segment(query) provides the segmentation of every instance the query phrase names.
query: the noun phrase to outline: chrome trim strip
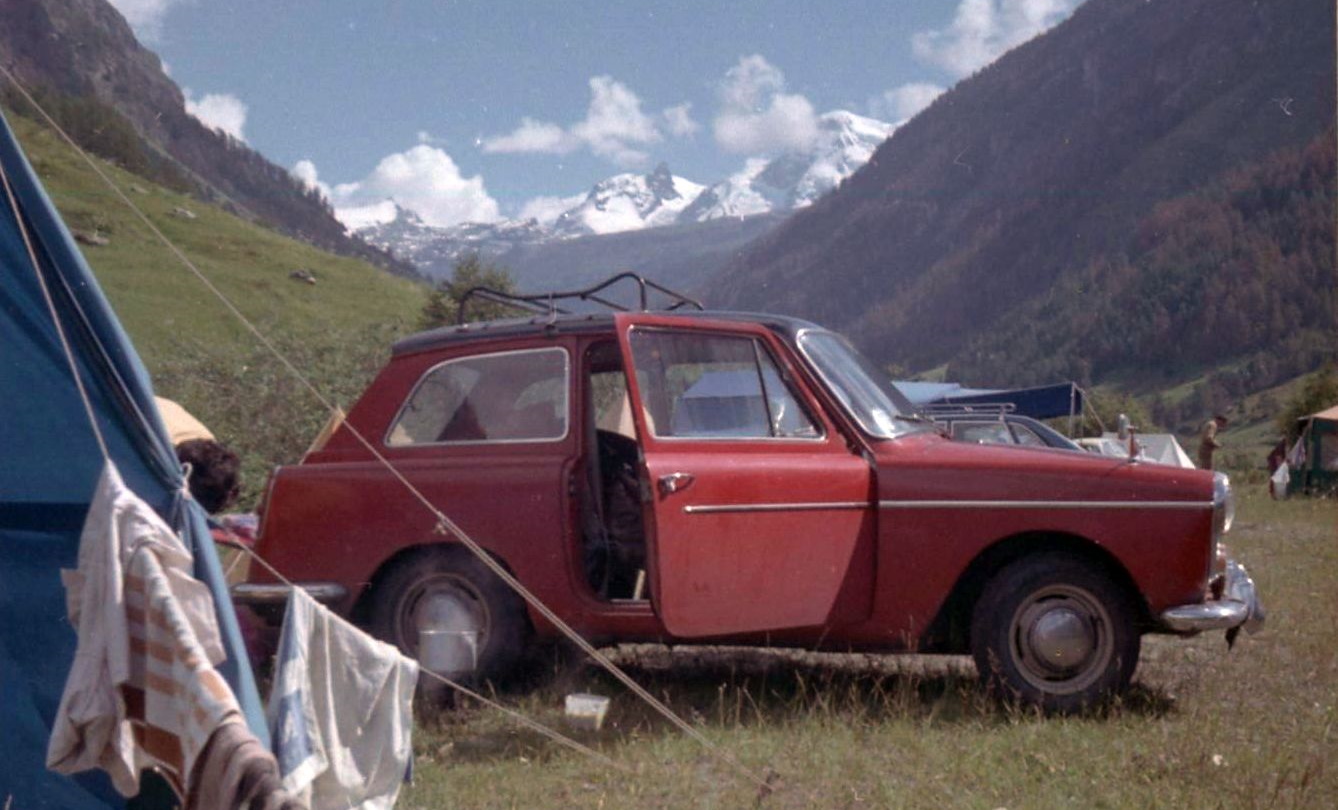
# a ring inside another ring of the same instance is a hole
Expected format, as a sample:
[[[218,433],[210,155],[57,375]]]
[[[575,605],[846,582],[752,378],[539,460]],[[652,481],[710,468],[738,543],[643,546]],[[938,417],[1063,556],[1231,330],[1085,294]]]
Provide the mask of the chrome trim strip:
[[[1213,503],[1204,501],[1042,501],[1020,500],[884,500],[879,502],[880,509],[1050,509],[1182,509],[1213,510]]]
[[[871,508],[869,502],[812,502],[804,503],[723,504],[719,505],[688,505],[683,507],[683,512],[691,514],[780,512],[832,510],[854,510]]]

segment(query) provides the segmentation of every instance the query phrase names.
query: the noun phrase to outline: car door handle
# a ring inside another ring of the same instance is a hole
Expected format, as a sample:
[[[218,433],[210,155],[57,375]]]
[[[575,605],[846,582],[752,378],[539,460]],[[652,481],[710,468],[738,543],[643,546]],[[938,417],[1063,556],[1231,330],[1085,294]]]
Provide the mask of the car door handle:
[[[686,488],[696,479],[693,474],[681,472],[676,472],[661,476],[658,480],[658,486],[662,496],[667,496]]]

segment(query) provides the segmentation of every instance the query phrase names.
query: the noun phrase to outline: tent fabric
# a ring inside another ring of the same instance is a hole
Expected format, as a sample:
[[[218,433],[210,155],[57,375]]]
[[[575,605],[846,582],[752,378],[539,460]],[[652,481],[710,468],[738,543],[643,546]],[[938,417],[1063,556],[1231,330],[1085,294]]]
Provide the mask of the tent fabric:
[[[1074,382],[1019,389],[981,389],[967,388],[957,383],[936,383],[897,381],[895,385],[915,405],[938,405],[981,406],[1006,404],[1014,407],[1011,412],[1037,419],[1049,419],[1081,413],[1083,408],[1083,391]]]
[[[209,429],[182,406],[174,401],[160,396],[154,396],[155,402],[168,433],[171,444],[175,446],[187,441],[196,440],[215,440],[214,436]]]
[[[148,375],[69,234],[17,144],[7,120],[0,113],[0,166],[16,200],[0,193],[0,387],[6,394],[0,421],[0,445],[6,457],[0,468],[0,751],[0,784],[16,808],[72,808],[122,806],[104,775],[95,772],[69,777],[46,771],[43,762],[50,730],[77,640],[66,615],[60,569],[76,566],[80,530],[104,462],[35,273],[39,272],[49,285],[109,453],[129,486],[181,535],[194,557],[195,572],[213,594],[228,660],[219,668],[239,698],[252,730],[264,741],[269,736],[224,579],[201,509],[186,496],[182,473],[153,400]],[[22,233],[26,229],[38,262],[36,272]]]
[[[1174,435],[1169,434],[1137,433],[1135,439],[1141,450],[1143,459],[1150,462],[1189,469],[1193,469],[1197,466],[1184,450]],[[1099,439],[1103,454],[1127,457],[1129,441],[1112,432],[1105,432]],[[1081,443],[1093,440],[1080,440]]]
[[[1338,422],[1338,405],[1334,406],[1303,418],[1309,420],[1330,421],[1334,421]]]
[[[1297,463],[1292,465],[1288,492],[1325,492],[1338,491],[1338,404],[1297,420],[1301,432],[1295,451]]]

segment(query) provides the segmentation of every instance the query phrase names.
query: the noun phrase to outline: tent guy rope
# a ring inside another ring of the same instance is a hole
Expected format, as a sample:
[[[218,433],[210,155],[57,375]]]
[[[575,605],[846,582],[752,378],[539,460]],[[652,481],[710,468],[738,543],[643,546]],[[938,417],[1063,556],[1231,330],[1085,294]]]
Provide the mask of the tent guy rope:
[[[742,777],[759,788],[759,796],[772,792],[771,778],[759,776],[745,766],[727,750],[716,745],[699,730],[638,684],[625,672],[553,612],[419,490],[354,427],[345,421],[344,426],[359,443],[435,517],[439,532],[453,537],[572,642],[634,694]],[[328,412],[335,413],[337,408],[240,310],[148,217],[36,101],[8,69],[0,64],[0,71],[26,100],[152,233],[243,325]]]

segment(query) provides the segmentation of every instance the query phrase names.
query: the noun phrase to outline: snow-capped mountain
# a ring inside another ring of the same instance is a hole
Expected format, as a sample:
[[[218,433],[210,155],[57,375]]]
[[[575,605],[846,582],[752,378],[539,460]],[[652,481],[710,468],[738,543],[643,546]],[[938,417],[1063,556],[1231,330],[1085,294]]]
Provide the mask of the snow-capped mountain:
[[[449,276],[456,260],[465,254],[476,253],[486,258],[495,258],[518,246],[552,239],[551,231],[533,219],[504,221],[496,223],[464,223],[456,226],[444,227],[426,225],[415,212],[394,205],[395,216],[391,220],[358,228],[355,233],[366,241],[412,263],[422,272],[430,276]]]
[[[682,212],[701,194],[706,186],[672,175],[666,164],[662,163],[648,175],[620,174],[597,183],[581,203],[561,214],[553,225],[553,234],[560,238],[613,233],[674,224]]]
[[[595,184],[585,196],[571,198],[573,203],[555,215],[549,211],[541,220],[532,218],[441,227],[426,225],[415,213],[386,201],[381,206],[394,206],[394,219],[360,227],[350,222],[351,229],[364,240],[410,262],[430,276],[449,277],[456,259],[471,252],[493,260],[519,249],[580,238],[772,213],[781,214],[810,204],[863,166],[895,126],[845,111],[833,111],[819,117],[819,136],[810,150],[748,160],[739,173],[708,187],[674,175],[663,163],[647,174],[622,173]]]
[[[831,111],[819,117],[819,137],[809,151],[787,153],[769,160],[755,158],[748,160],[742,170],[728,178],[707,188],[679,217],[678,222],[695,222],[724,217],[748,216],[771,211],[788,211],[809,205],[867,162],[875,150],[896,129],[894,125],[845,111]]]

